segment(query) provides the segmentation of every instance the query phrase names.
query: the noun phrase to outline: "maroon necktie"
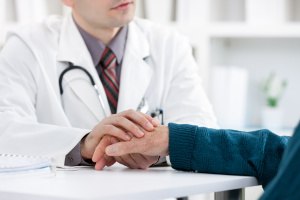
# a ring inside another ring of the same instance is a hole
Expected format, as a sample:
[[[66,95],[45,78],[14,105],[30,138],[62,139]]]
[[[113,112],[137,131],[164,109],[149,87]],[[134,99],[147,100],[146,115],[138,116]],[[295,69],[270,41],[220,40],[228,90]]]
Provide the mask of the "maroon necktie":
[[[107,98],[109,103],[110,109],[112,114],[115,114],[117,109],[118,100],[119,88],[119,82],[117,78],[116,72],[117,60],[115,55],[110,49],[106,47],[102,55],[100,62],[100,67],[98,72],[100,71],[99,75],[105,90]]]

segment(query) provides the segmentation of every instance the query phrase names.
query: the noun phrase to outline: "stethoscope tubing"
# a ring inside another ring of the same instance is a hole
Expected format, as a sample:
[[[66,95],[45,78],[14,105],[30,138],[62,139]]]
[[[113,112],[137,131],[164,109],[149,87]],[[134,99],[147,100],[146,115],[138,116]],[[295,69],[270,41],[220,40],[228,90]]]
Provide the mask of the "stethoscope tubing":
[[[67,72],[68,72],[72,70],[77,69],[81,70],[89,77],[90,81],[94,88],[97,94],[105,116],[107,115],[105,111],[105,109],[104,102],[100,93],[99,94],[99,89],[94,80],[91,74],[84,68],[83,67],[74,65],[72,62],[68,62],[69,66],[64,70],[62,72],[59,77],[59,86],[60,94],[63,95],[63,83],[62,85],[63,78]]]
[[[95,84],[96,85],[94,80],[89,72],[84,68],[80,66],[75,66],[73,63],[69,62],[68,61],[69,67],[62,71],[62,72],[59,77],[59,86],[61,96],[63,93],[63,88],[62,83],[64,75],[68,72],[74,69],[78,69],[84,71],[87,76],[89,77],[91,83],[95,88]]]

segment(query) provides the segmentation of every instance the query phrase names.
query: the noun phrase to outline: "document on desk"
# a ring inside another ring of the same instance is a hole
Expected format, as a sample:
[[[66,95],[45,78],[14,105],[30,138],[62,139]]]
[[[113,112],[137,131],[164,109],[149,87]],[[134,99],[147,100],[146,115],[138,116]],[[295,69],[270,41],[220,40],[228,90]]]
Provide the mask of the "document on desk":
[[[51,175],[55,174],[55,168],[51,159],[46,157],[30,156],[22,155],[4,154],[0,154],[0,176],[3,177],[8,177],[24,175]]]

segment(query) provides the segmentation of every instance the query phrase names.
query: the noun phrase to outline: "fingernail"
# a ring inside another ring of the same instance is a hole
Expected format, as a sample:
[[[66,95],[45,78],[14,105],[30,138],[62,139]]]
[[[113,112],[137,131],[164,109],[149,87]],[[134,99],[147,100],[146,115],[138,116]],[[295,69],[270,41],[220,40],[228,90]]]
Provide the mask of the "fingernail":
[[[153,125],[149,122],[146,123],[146,128],[151,129],[155,128],[153,126]]]
[[[128,134],[127,136],[126,134],[125,139],[129,141],[130,139],[131,141],[131,138]]]
[[[106,148],[106,153],[108,154],[112,154],[117,152],[117,147],[113,145],[109,146]]]
[[[138,133],[139,136],[144,136],[144,134],[139,128]]]
[[[151,121],[153,125],[158,126],[160,125],[160,121],[158,119],[154,118],[155,119],[151,119],[153,120]]]

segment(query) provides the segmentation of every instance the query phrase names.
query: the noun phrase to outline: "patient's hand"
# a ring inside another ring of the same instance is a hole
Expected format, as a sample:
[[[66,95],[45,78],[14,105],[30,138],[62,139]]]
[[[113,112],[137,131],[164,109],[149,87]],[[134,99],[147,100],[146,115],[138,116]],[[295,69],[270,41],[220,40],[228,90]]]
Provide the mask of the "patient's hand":
[[[154,131],[145,133],[144,137],[140,138],[133,138],[129,141],[124,141],[116,143],[107,147],[105,151],[107,155],[112,156],[121,156],[133,153],[139,153],[143,155],[152,156],[164,156],[168,155],[169,136],[169,132],[168,127],[164,126],[160,126],[156,128],[155,127]]]

